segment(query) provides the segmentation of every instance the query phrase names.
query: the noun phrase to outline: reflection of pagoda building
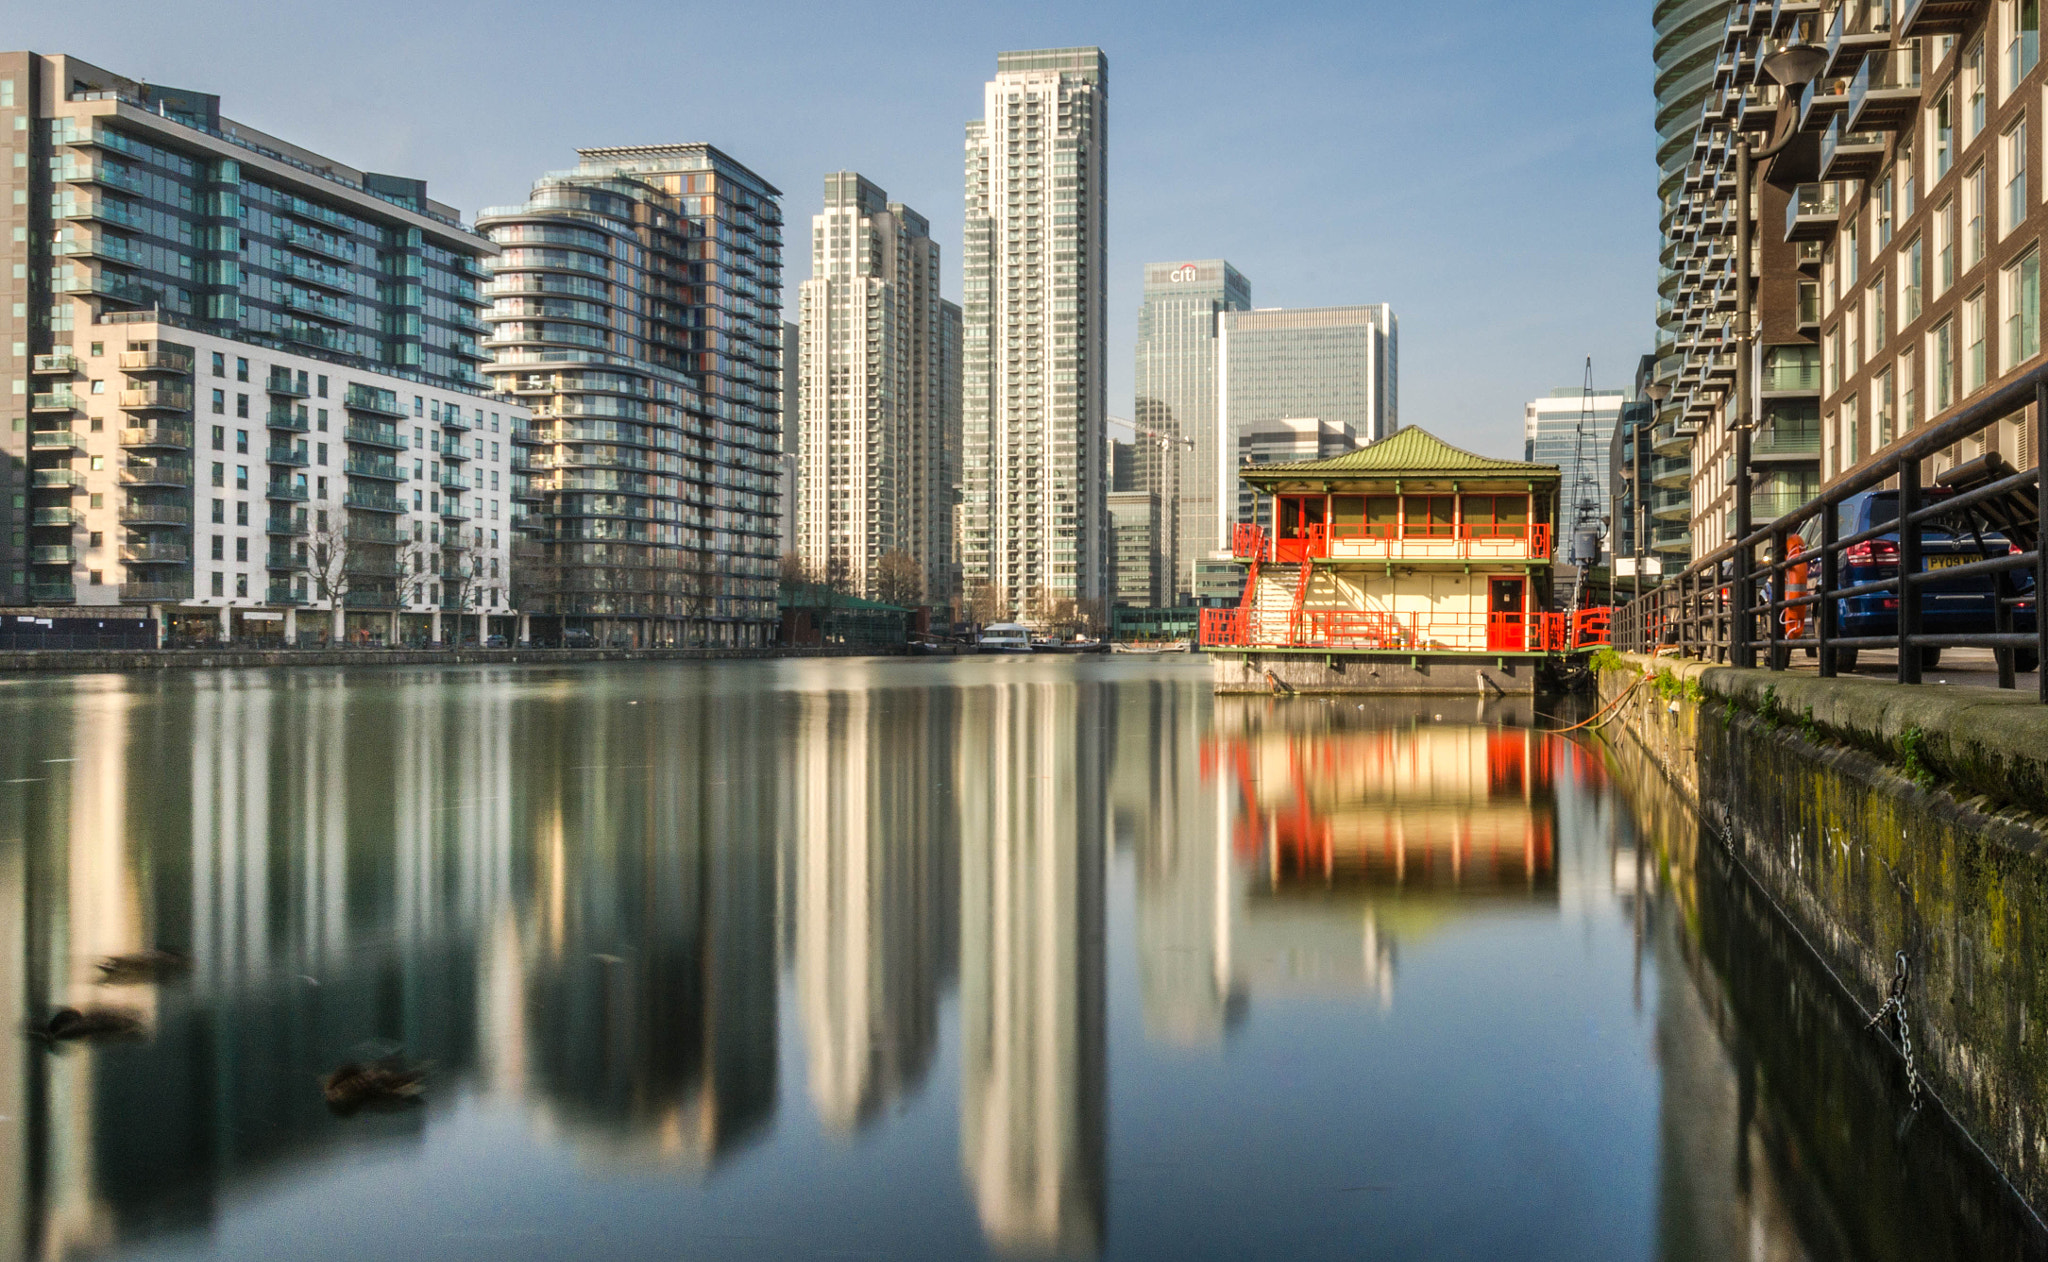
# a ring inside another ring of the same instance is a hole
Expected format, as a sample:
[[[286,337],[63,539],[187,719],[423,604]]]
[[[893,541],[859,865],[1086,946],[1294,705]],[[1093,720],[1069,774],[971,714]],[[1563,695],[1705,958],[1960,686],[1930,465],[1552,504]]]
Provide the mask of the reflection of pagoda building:
[[[723,786],[744,783],[765,753],[745,711],[714,716],[700,708],[660,715],[650,707],[553,715],[564,726],[535,736],[546,748],[576,750],[581,761],[522,787],[536,802],[534,955],[524,972],[526,1025],[521,1072],[548,1115],[586,1150],[613,1159],[708,1167],[765,1127],[774,1109],[777,1061],[775,890],[771,800],[752,800]],[[688,756],[649,767],[650,747],[687,751]],[[691,728],[655,736],[637,726],[655,721]],[[578,835],[568,836],[563,820],[580,820]]]
[[[942,973],[951,969],[947,905],[958,889],[950,870],[953,831],[940,763],[951,751],[940,744],[952,727],[930,713],[946,699],[923,691],[903,697],[857,691],[801,694],[794,769],[795,983],[808,1053],[810,1094],[825,1126],[843,1132],[855,1129],[920,1082],[936,1045],[938,996]]]
[[[961,834],[962,1160],[986,1236],[996,1247],[1092,1253],[1104,1232],[1104,848],[1107,715],[1100,686],[1076,687],[1017,685],[975,691],[964,700],[957,777]]]

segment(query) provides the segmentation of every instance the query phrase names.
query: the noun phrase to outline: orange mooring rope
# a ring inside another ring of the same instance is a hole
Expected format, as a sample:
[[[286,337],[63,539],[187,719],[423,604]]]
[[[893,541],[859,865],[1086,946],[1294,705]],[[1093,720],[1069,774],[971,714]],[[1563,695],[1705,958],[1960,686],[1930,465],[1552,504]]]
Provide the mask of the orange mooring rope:
[[[1559,734],[1568,733],[1582,729],[1598,722],[1625,699],[1650,676],[1644,672],[1625,689],[1591,718],[1575,725],[1557,730]]]

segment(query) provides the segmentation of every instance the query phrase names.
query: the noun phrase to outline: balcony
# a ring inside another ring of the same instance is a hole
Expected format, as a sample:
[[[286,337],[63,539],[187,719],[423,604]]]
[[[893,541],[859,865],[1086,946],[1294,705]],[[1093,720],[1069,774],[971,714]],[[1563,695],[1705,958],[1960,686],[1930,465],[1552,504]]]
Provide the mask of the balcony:
[[[353,242],[314,231],[295,224],[284,224],[280,235],[292,248],[326,257],[353,266],[356,261],[356,252]]]
[[[75,602],[75,586],[69,579],[59,580],[47,580],[31,578],[28,585],[31,605],[69,604]]]
[[[266,534],[295,537],[304,536],[308,533],[308,523],[290,514],[273,513],[266,519],[265,528]]]
[[[86,518],[81,511],[67,507],[61,508],[37,508],[32,510],[31,525],[38,527],[67,527],[82,524]]]
[[[345,525],[345,538],[352,543],[380,545],[400,545],[409,541],[407,537],[393,525],[381,519],[368,520],[352,520]]]
[[[1799,184],[1787,202],[1784,239],[1789,242],[1807,240],[1827,240],[1838,228],[1841,206],[1836,187],[1829,183]]]
[[[1884,138],[1882,133],[1849,131],[1843,125],[1843,118],[1838,115],[1830,121],[1821,143],[1821,163],[1819,173],[1824,180],[1867,179],[1876,174],[1884,155]]]
[[[308,489],[302,479],[297,481],[273,480],[266,485],[265,493],[266,499],[289,502],[306,502],[309,498]]]
[[[1894,131],[1910,124],[1918,107],[1922,88],[1919,51],[1917,45],[1872,54],[1865,59],[1853,78],[1843,123],[1849,129],[1871,131]]]
[[[444,461],[450,462],[471,460],[471,456],[463,450],[459,440],[451,440],[441,452]]]
[[[1774,459],[1791,458],[1809,460],[1817,459],[1821,446],[1821,435],[1818,420],[1780,421],[1765,421],[1753,432],[1750,455],[1755,459]]]
[[[466,509],[462,502],[452,496],[447,496],[443,498],[440,515],[444,521],[466,521],[472,519],[473,512]]]
[[[351,508],[395,514],[404,512],[406,506],[394,495],[379,492],[384,488],[351,484],[346,491],[343,504]]]
[[[139,214],[126,208],[123,204],[67,195],[55,206],[53,218],[70,221],[97,220],[117,224],[134,229],[142,229],[148,226]]]
[[[353,304],[340,301],[328,295],[299,290],[286,290],[279,301],[287,308],[318,319],[345,324],[352,322],[355,314]]]
[[[462,477],[458,469],[444,465],[438,482],[441,487],[458,493],[464,491],[474,489],[471,484]]]
[[[403,450],[407,447],[406,441],[395,425],[351,420],[347,426],[344,435],[347,442],[354,444]]]
[[[1691,462],[1688,455],[1655,457],[1649,463],[1648,472],[1653,485],[1659,487],[1684,487],[1689,481],[1691,474]]]
[[[123,545],[119,553],[121,561],[128,565],[184,564],[190,561],[190,549],[183,542],[153,542]]]
[[[396,609],[399,605],[396,591],[391,589],[375,589],[357,590],[351,589],[342,594],[341,603],[346,608],[387,609]]]
[[[37,374],[56,375],[65,375],[78,374],[85,371],[83,363],[72,353],[66,351],[33,357],[32,371]]]
[[[138,389],[128,389],[121,392],[119,406],[126,411],[191,411],[193,397],[191,390],[157,385],[149,385]]]
[[[393,482],[406,481],[407,474],[399,462],[391,457],[352,452],[345,462],[344,471],[352,477],[361,477],[381,479]]]
[[[303,375],[296,375],[290,371],[273,368],[266,380],[266,391],[273,396],[283,396],[293,398],[310,398],[310,391],[306,380]]]
[[[461,408],[457,407],[443,409],[441,424],[442,428],[447,431],[466,432],[474,429],[474,422],[464,417]]]
[[[79,560],[78,549],[70,545],[44,545],[29,548],[29,562],[34,565],[70,565]]]
[[[125,351],[120,354],[118,362],[122,371],[131,374],[144,374],[163,373],[183,375],[190,374],[195,366],[192,357],[184,353],[158,349]]]
[[[266,554],[265,563],[267,569],[277,571],[295,571],[307,569],[308,561],[290,548],[283,549],[272,549]]]
[[[72,411],[83,410],[84,400],[67,389],[43,393],[39,393],[31,395],[31,411]]]
[[[1751,494],[1751,517],[1753,526],[1760,526],[1802,508],[1811,501],[1811,496],[1797,492],[1781,491],[1758,491]]]
[[[298,606],[306,603],[306,596],[288,583],[274,583],[267,588],[265,604],[276,606]]]
[[[84,486],[84,478],[82,474],[67,468],[33,470],[31,484],[34,489],[43,490],[67,490],[76,491]]]
[[[158,581],[127,582],[120,585],[120,598],[125,603],[168,603],[189,600],[192,595],[192,581],[188,578]]]
[[[394,391],[350,383],[345,393],[344,406],[351,410],[399,418],[407,415]]]
[[[309,456],[304,444],[295,445],[289,444],[273,444],[266,449],[266,460],[269,464],[296,467],[306,467],[309,463]]]
[[[1898,34],[1901,41],[1939,34],[1960,34],[1966,31],[1973,20],[1984,7],[1983,0],[1899,0]]]
[[[52,292],[98,296],[136,305],[151,305],[155,300],[152,291],[147,290],[128,277],[103,271],[82,273],[74,272],[51,283]]]
[[[1849,84],[1847,78],[1831,78],[1823,76],[1809,83],[1801,91],[1798,113],[1798,128],[1802,131],[1810,131],[1829,123],[1847,104]]]
[[[394,578],[400,573],[396,557],[352,552],[342,559],[345,573],[353,575]]]
[[[1760,377],[1759,388],[1763,398],[1817,398],[1820,390],[1820,362],[1817,354],[1802,355],[1767,354]]]
[[[310,432],[310,421],[306,407],[287,404],[273,404],[266,414],[267,427],[274,430],[283,430],[301,434]]]
[[[193,481],[193,468],[189,463],[158,461],[131,461],[118,470],[118,480],[121,485],[135,487],[170,487],[189,488]]]
[[[1892,43],[1890,23],[1891,0],[1844,0],[1836,8],[1828,29],[1825,44],[1827,57],[1822,74],[1846,76],[1854,73],[1865,55],[1889,48]]]
[[[66,455],[84,451],[83,437],[68,429],[58,430],[38,430],[31,433],[30,449],[37,453],[62,453]]]
[[[124,525],[140,527],[189,526],[192,522],[192,512],[189,506],[169,503],[157,503],[130,500],[120,510],[119,519]]]

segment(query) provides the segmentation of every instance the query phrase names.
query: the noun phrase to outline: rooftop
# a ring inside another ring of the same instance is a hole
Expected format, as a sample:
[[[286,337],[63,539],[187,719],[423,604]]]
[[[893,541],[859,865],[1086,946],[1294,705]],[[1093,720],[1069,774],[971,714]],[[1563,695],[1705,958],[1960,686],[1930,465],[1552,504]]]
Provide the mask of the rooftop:
[[[1386,438],[1340,455],[1319,460],[1246,467],[1240,474],[1245,480],[1260,483],[1339,475],[1395,475],[1434,476],[1461,474],[1507,476],[1555,481],[1561,476],[1556,465],[1523,462],[1485,457],[1452,446],[1424,429],[1410,426]]]

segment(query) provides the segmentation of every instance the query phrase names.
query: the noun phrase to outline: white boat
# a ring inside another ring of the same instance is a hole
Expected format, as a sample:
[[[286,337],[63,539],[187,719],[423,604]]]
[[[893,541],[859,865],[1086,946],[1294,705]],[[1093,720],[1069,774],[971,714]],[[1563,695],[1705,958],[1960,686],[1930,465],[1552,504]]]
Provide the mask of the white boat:
[[[1117,642],[1112,645],[1112,651],[1121,654],[1154,655],[1173,653],[1185,653],[1190,651],[1190,645],[1185,641],[1175,641],[1163,643],[1141,643]]]
[[[1029,629],[1022,624],[1010,623],[989,624],[984,628],[977,642],[980,652],[1027,653],[1032,651]]]

